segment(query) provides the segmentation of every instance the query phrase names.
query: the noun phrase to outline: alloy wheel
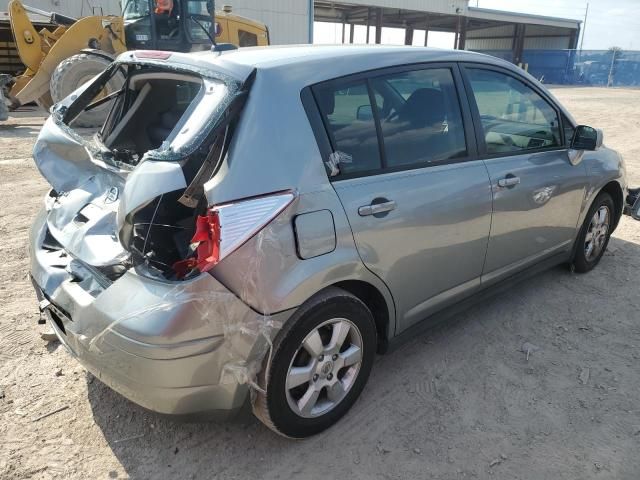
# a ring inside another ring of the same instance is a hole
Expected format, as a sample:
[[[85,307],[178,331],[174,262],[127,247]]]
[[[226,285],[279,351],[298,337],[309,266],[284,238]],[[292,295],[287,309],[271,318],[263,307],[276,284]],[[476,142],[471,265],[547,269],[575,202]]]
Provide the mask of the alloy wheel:
[[[285,388],[287,400],[290,407],[297,415],[307,418],[318,417],[334,409],[346,396],[358,377],[363,357],[363,344],[360,332],[354,323],[344,318],[335,318],[326,321],[314,328],[304,339],[294,355],[288,369]]]
[[[585,258],[589,263],[599,256],[606,242],[610,224],[610,213],[609,209],[606,205],[602,205],[594,214],[591,220],[585,237],[584,246]]]

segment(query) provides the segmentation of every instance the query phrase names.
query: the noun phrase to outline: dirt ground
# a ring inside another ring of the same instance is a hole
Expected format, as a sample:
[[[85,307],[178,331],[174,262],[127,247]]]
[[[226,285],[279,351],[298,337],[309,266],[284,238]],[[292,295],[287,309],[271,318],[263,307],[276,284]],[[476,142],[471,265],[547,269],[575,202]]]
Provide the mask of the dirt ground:
[[[30,159],[32,146],[44,119],[34,110],[0,126],[0,400],[0,479],[222,478],[227,479],[351,478],[416,479],[496,478],[501,479],[640,479],[640,289],[637,282],[640,265],[640,224],[624,218],[599,267],[588,275],[575,275],[560,267],[541,274],[414,340],[389,355],[378,358],[362,398],[340,423],[319,436],[303,441],[289,441],[275,435],[248,414],[228,423],[181,424],[141,409],[94,379],[58,344],[49,345],[40,339],[36,300],[27,276],[26,242],[29,224],[47,188]],[[579,122],[604,128],[605,142],[625,155],[632,184],[640,185],[640,90],[577,88],[554,89]],[[538,346],[528,356],[520,350],[525,342]]]

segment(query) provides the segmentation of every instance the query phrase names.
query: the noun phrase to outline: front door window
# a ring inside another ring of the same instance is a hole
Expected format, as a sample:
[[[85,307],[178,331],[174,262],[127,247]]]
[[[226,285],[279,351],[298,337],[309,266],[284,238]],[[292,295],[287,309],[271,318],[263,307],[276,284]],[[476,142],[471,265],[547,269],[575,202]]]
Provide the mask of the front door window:
[[[562,144],[560,134],[560,125],[557,113],[538,93],[517,79],[503,73],[491,70],[468,68],[467,72],[479,112],[488,154],[495,154],[552,148],[557,148]]]

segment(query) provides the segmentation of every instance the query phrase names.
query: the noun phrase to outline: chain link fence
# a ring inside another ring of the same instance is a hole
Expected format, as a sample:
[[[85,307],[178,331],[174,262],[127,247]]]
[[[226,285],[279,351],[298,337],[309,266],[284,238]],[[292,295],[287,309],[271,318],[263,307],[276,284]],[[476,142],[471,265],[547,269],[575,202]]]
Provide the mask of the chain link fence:
[[[640,86],[640,51],[629,51],[617,49],[604,50],[524,50],[521,67],[525,69],[532,75],[547,84],[598,86]],[[479,52],[498,57],[513,63],[513,52],[509,50],[483,50]]]

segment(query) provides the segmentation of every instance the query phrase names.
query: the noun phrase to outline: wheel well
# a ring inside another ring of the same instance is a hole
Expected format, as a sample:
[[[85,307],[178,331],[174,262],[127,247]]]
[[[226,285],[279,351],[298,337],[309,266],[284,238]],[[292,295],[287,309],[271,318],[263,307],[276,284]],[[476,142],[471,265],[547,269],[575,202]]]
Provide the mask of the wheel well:
[[[388,342],[389,308],[383,296],[378,289],[366,282],[355,280],[337,282],[334,286],[345,290],[359,298],[364,303],[365,303],[372,313],[375,321],[378,339],[378,345],[377,347],[378,353],[385,353]]]
[[[617,227],[619,221],[624,207],[624,202],[623,193],[621,188],[619,184],[615,181],[611,181],[602,188],[601,191],[608,193],[613,199],[616,210],[615,214],[613,230]]]

